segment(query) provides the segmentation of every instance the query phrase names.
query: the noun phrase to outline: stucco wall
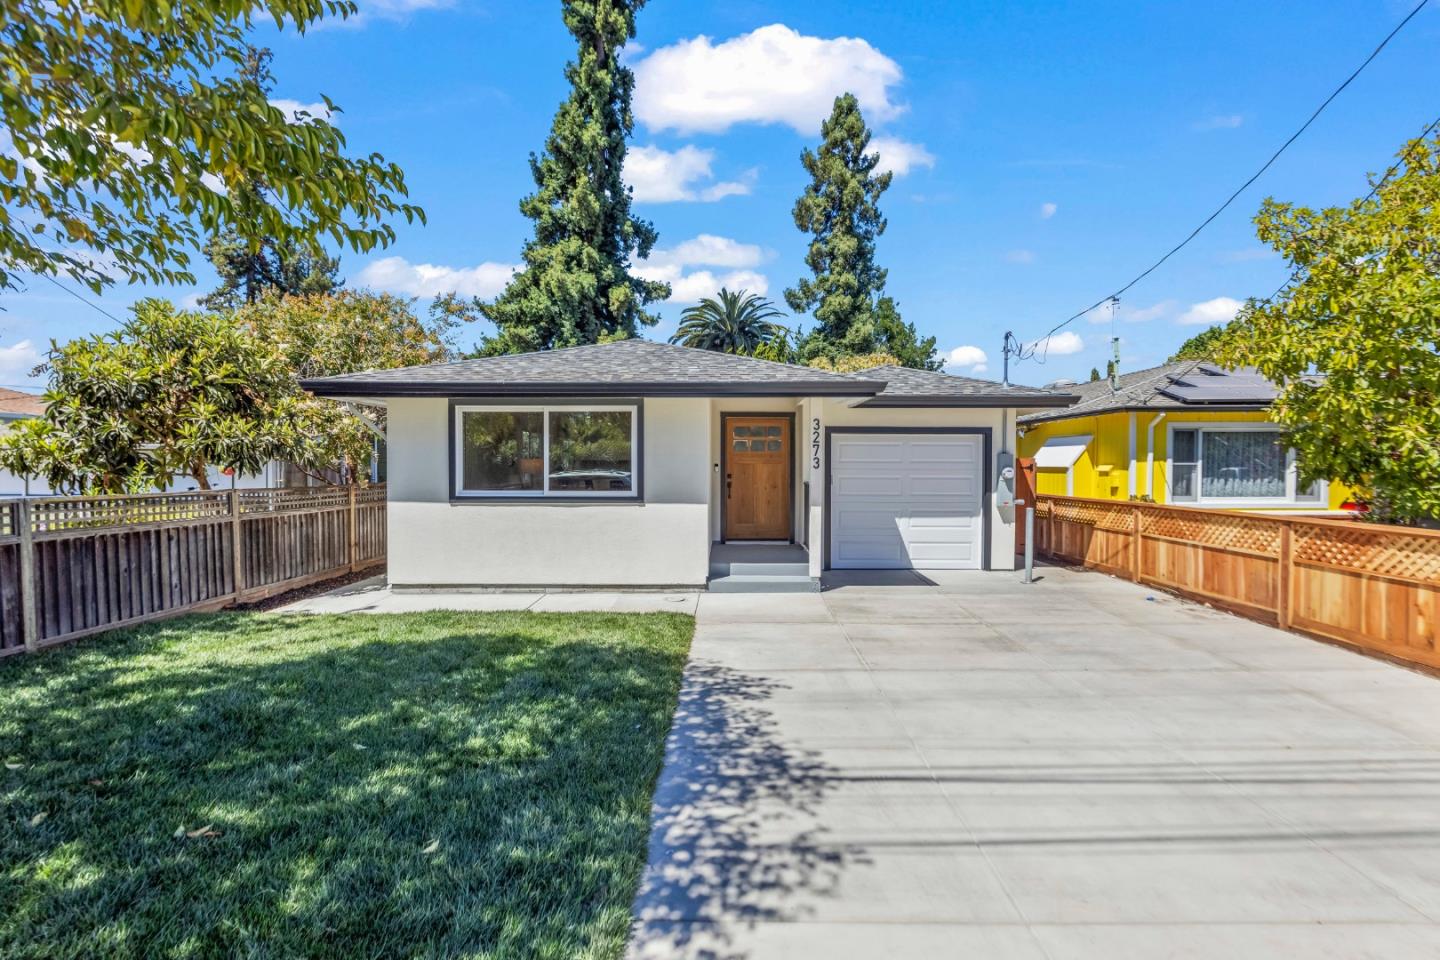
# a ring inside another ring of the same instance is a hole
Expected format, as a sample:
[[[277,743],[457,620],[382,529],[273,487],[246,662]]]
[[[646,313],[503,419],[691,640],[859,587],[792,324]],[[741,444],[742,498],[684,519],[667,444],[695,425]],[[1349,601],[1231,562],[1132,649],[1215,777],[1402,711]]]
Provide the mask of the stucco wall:
[[[990,539],[990,568],[998,570],[1015,569],[1015,531],[1016,511],[1012,508],[1001,509],[995,503],[994,492],[997,475],[999,454],[1004,451],[1015,452],[1015,414],[1014,410],[946,408],[875,408],[851,407],[839,401],[826,400],[816,403],[824,429],[849,426],[917,428],[977,427],[991,429],[990,485],[986,488]],[[801,426],[801,442],[807,441],[809,426]],[[819,547],[820,539],[812,529],[812,538]],[[816,554],[812,549],[812,566]]]
[[[449,502],[449,405],[445,399],[396,399],[389,402],[389,579],[395,586],[641,586],[704,585],[708,571],[708,503],[710,484],[710,405],[708,399],[647,399],[644,404],[643,503]]]

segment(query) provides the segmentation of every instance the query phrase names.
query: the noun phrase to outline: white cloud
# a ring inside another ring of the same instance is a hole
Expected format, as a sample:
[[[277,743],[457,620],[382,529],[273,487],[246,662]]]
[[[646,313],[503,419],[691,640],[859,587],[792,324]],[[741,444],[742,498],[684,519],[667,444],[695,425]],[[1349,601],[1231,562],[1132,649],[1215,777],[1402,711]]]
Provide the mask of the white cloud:
[[[1115,318],[1124,323],[1146,322],[1160,318],[1173,312],[1178,305],[1174,299],[1165,299],[1147,307],[1133,308],[1122,303]],[[1111,318],[1109,308],[1103,305],[1086,315],[1087,321],[1092,324],[1100,325],[1109,323]]]
[[[1058,205],[1053,202],[1046,202],[1041,204],[1039,211],[1041,219],[1047,220],[1053,217],[1058,210]]]
[[[269,104],[285,113],[289,123],[295,124],[322,120],[332,124],[337,123],[334,117],[323,101],[319,102],[305,103],[297,100],[285,98],[274,98],[269,100]]]
[[[1224,296],[1194,304],[1185,312],[1178,317],[1177,322],[1186,325],[1211,325],[1227,323],[1232,320],[1243,305],[1241,301]]]
[[[964,345],[952,349],[946,356],[944,365],[948,369],[965,369],[972,374],[984,373],[987,369],[988,357],[984,350],[977,346],[969,345]]]
[[[700,265],[725,267],[729,268],[756,267],[769,258],[767,252],[758,245],[742,243],[729,238],[708,234],[700,234],[671,248],[653,251],[646,263],[653,266],[672,265],[677,266]]]
[[[667,282],[673,287],[670,302],[689,303],[714,294],[722,287],[763,296],[768,292],[768,278],[754,269],[769,258],[767,252],[758,245],[744,244],[729,238],[706,234],[701,234],[672,248],[655,250],[647,260],[636,263],[634,273],[646,279]],[[687,268],[696,267],[724,268],[725,272],[704,269],[687,272]]]
[[[30,339],[25,339],[7,347],[0,347],[0,383],[9,384],[39,383],[30,375],[33,368],[42,362],[43,358]]]
[[[633,189],[635,201],[660,203],[683,201],[714,202],[729,196],[749,194],[757,171],[748,171],[743,180],[713,183],[712,165],[715,151],[687,145],[673,152],[654,146],[631,147],[626,155],[624,178]]]
[[[352,278],[353,285],[380,289],[413,296],[430,297],[452,292],[465,296],[493,297],[502,291],[515,271],[519,269],[518,265],[486,262],[473,267],[452,267],[427,264],[413,264],[398,255],[372,261]]]
[[[1245,117],[1241,114],[1212,114],[1192,124],[1192,128],[1198,131],[1207,131],[1223,129],[1234,129],[1243,125]]]
[[[1035,341],[1026,345],[1026,349],[1033,349],[1042,355],[1069,355],[1078,353],[1083,351],[1085,347],[1082,337],[1072,331],[1063,331],[1048,337],[1048,345],[1045,339]]]
[[[763,275],[753,271],[735,271],[718,275],[708,270],[702,270],[675,277],[667,281],[671,283],[672,293],[669,302],[680,303],[694,303],[703,298],[713,296],[723,287],[731,291],[743,291],[763,297],[768,291],[768,279]]]
[[[870,141],[871,152],[879,154],[879,163],[876,169],[880,172],[891,172],[898,177],[903,177],[917,167],[933,168],[937,159],[921,144],[913,143],[892,137],[875,137]]]
[[[772,24],[717,44],[705,35],[657,49],[636,64],[635,116],[650,129],[720,133],[739,123],[784,124],[813,137],[840,93],[854,92],[870,124],[883,123],[901,114],[903,106],[893,101],[891,89],[904,78],[900,66],[862,39],[808,37],[782,24]]]
[[[1005,259],[1009,262],[1017,264],[1030,264],[1034,262],[1036,258],[1032,251],[1025,249],[1017,249],[1009,251],[1005,255]]]

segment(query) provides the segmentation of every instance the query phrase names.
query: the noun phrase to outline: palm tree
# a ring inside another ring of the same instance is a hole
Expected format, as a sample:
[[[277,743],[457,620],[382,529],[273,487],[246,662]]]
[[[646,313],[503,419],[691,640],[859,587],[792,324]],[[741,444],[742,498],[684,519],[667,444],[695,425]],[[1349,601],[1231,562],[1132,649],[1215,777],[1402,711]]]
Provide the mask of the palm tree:
[[[683,312],[681,323],[669,343],[736,354],[753,354],[758,350],[783,340],[788,334],[787,328],[773,322],[773,318],[785,316],[768,300],[743,290],[734,293],[722,287],[714,298],[706,298]]]

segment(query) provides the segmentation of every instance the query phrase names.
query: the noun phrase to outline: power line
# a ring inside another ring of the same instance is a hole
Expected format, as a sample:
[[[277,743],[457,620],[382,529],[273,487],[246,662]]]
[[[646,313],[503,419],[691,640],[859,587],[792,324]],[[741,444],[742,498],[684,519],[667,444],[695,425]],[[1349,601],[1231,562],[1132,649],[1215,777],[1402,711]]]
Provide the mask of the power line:
[[[81,302],[102,314],[118,324],[125,323],[100,306],[72,290],[50,275],[45,273],[40,273],[36,275],[48,281]]]
[[[1058,324],[1027,348],[1011,334],[1007,332],[1004,347],[1008,358],[1011,353],[1019,360],[1034,357],[1037,349],[1043,344],[1047,352],[1050,338],[1061,329],[1110,301],[1119,297],[1147,277],[1192,241],[1273,165],[1278,159],[1314,122],[1320,115],[1368,66],[1403,28],[1428,4],[1430,0],[1421,0],[1410,12],[1379,44],[1365,59],[1315,110],[1309,117],[1270,157],[1262,166],[1239,187],[1214,211],[1183,239],[1147,268],[1123,286]]]

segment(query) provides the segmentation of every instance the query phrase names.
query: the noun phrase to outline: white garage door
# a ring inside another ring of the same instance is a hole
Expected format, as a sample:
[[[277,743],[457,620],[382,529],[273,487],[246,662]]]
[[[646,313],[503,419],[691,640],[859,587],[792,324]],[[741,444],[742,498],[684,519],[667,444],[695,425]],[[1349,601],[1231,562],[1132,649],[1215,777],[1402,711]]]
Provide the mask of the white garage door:
[[[836,568],[980,569],[982,565],[983,521],[983,441],[979,435],[876,433],[849,434],[836,432],[831,438],[831,565]]]

